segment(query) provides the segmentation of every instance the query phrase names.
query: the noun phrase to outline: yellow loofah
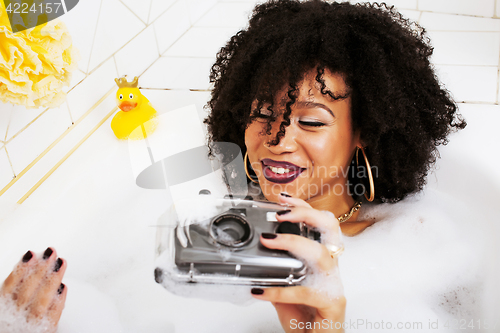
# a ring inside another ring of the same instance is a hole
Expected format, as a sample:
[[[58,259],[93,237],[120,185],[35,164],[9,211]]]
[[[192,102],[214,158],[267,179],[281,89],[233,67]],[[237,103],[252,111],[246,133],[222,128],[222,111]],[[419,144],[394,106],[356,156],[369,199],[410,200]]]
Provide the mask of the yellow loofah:
[[[72,40],[63,22],[57,19],[53,20],[41,25],[15,33],[13,34],[3,1],[0,1],[0,101],[23,105],[29,108],[46,107],[56,107],[63,103],[66,95],[62,90],[63,86],[69,86],[72,71],[76,69],[79,56],[78,51],[72,47]]]

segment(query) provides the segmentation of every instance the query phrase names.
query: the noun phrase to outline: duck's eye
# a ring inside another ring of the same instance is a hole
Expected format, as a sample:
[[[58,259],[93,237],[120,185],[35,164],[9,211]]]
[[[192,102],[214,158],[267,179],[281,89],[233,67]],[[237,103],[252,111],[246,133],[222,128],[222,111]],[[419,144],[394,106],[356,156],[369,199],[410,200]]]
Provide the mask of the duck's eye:
[[[123,95],[121,93],[119,96],[120,101],[121,100],[123,99]]]
[[[133,94],[130,94],[129,97],[131,99],[133,99]]]

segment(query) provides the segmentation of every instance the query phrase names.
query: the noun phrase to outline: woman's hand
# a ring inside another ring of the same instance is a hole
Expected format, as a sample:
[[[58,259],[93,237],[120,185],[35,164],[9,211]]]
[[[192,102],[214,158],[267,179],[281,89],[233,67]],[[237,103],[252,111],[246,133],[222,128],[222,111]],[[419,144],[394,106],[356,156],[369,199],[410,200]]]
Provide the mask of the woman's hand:
[[[262,289],[258,288],[252,289],[252,293],[255,298],[272,302],[277,311],[282,326],[285,332],[322,332],[343,331],[341,327],[345,317],[346,300],[344,296],[333,297],[327,293],[305,286],[297,286],[293,287],[278,287]],[[298,257],[306,260],[309,265],[313,265],[316,271],[323,274],[336,273],[338,262],[336,257],[332,259],[327,248],[323,245],[315,241],[301,236],[290,234],[262,234],[261,243],[268,248],[286,250]],[[277,214],[278,221],[303,222],[312,227],[337,233],[339,229],[339,221],[331,214],[314,209],[302,199],[291,198],[280,195],[280,202],[289,204],[294,207],[288,212],[281,215]],[[332,288],[339,288],[339,286],[332,286]]]
[[[67,292],[67,288],[61,282],[66,269],[67,263],[64,259],[58,258],[55,250],[49,247],[40,258],[33,251],[28,251],[4,282],[0,290],[0,296],[6,298],[11,301],[17,306],[19,313],[23,313],[29,323],[36,324],[37,321],[48,320],[56,327],[61,315],[65,303]]]

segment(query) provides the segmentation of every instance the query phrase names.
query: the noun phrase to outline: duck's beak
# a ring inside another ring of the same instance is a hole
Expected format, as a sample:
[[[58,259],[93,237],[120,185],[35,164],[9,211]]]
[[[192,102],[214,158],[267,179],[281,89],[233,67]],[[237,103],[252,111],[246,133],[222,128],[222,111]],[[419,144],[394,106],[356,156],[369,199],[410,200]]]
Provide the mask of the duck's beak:
[[[122,111],[127,112],[133,110],[137,105],[137,103],[130,102],[126,101],[122,101],[118,106]]]

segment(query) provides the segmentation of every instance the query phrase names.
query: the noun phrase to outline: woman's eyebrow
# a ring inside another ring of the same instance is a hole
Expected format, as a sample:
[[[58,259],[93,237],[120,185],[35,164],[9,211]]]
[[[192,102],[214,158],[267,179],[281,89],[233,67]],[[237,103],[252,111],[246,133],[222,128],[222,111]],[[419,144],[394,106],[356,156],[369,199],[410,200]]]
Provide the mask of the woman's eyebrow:
[[[306,101],[298,101],[300,102],[296,102],[296,104],[298,107],[309,108],[321,108],[327,111],[334,117],[336,117],[335,116],[331,110],[330,108],[329,108],[325,105],[321,103]]]

